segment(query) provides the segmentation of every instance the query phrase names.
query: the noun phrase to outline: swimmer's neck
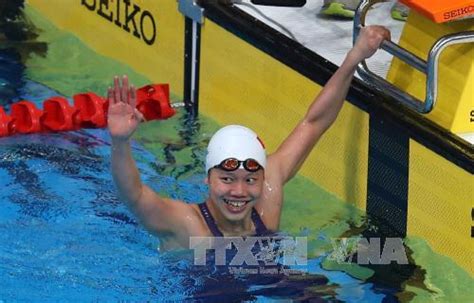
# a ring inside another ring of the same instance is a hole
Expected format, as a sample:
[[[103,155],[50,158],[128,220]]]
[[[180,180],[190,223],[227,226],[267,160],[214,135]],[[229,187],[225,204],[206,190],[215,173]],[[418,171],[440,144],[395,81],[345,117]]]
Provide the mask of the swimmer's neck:
[[[217,226],[224,236],[247,236],[255,234],[255,230],[252,221],[250,211],[242,220],[236,221],[231,221],[224,217],[223,215],[215,205],[216,202],[212,201],[209,197],[206,201],[206,205],[208,206],[210,212],[214,219]]]

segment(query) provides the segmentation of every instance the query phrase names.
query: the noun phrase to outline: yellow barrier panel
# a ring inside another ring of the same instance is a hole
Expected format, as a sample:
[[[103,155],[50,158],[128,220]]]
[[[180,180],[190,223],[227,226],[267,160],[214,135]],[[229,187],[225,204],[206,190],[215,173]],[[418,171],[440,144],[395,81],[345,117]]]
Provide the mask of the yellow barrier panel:
[[[474,176],[412,140],[410,140],[409,195],[407,228],[409,235],[423,237],[437,251],[452,258],[468,272],[474,275],[473,255],[474,251],[473,240],[471,236],[471,228],[473,224],[471,214],[474,198]]]
[[[474,43],[465,43],[451,46],[445,49],[440,57],[438,73],[438,97],[433,111],[426,116],[443,127],[455,133],[474,132],[474,119],[472,111],[474,111]],[[474,29],[474,20],[467,20],[438,24],[417,13],[416,11],[412,11],[407,21],[400,39],[399,45],[420,57],[426,60],[430,49],[438,39],[445,35]],[[415,96],[421,100],[425,100],[426,76],[412,67],[394,57],[387,80],[403,90]]]
[[[184,59],[184,17],[179,13],[177,1],[170,0],[162,1],[156,1],[136,0],[127,2],[123,1],[76,0],[28,0],[28,4],[39,11],[59,28],[73,32],[78,37],[98,53],[125,63],[155,83],[169,83],[173,95],[182,95],[183,87]]]

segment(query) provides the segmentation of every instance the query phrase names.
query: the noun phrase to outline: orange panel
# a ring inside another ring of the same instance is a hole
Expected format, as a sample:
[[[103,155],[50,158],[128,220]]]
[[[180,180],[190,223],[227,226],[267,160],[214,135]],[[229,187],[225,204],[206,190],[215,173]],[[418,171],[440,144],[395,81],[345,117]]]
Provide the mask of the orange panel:
[[[418,11],[432,20],[439,23],[450,21],[464,17],[474,14],[474,0],[400,0],[401,2],[414,9]]]

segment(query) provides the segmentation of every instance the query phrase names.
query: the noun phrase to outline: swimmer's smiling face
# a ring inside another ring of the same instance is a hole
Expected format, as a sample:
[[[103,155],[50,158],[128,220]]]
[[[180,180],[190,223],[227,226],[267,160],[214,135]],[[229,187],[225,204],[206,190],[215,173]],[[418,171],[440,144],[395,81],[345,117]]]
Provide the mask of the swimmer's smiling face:
[[[244,169],[238,169],[234,171],[225,171],[218,168],[210,169],[206,182],[209,186],[209,195],[211,200],[223,216],[230,221],[239,221],[244,219],[250,212],[262,194],[264,182],[264,170],[262,169],[255,172],[250,172]]]

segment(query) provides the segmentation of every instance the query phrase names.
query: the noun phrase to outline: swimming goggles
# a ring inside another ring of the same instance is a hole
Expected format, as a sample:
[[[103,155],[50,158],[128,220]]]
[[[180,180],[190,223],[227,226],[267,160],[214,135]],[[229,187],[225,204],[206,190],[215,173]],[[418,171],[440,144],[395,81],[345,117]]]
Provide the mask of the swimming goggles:
[[[249,171],[250,172],[255,172],[262,168],[262,166],[255,160],[250,158],[243,161],[241,161],[235,158],[229,158],[224,160],[219,164],[215,166],[214,167],[214,168],[218,168],[223,170],[226,171],[234,171],[238,169],[241,165],[242,164],[245,170]]]

